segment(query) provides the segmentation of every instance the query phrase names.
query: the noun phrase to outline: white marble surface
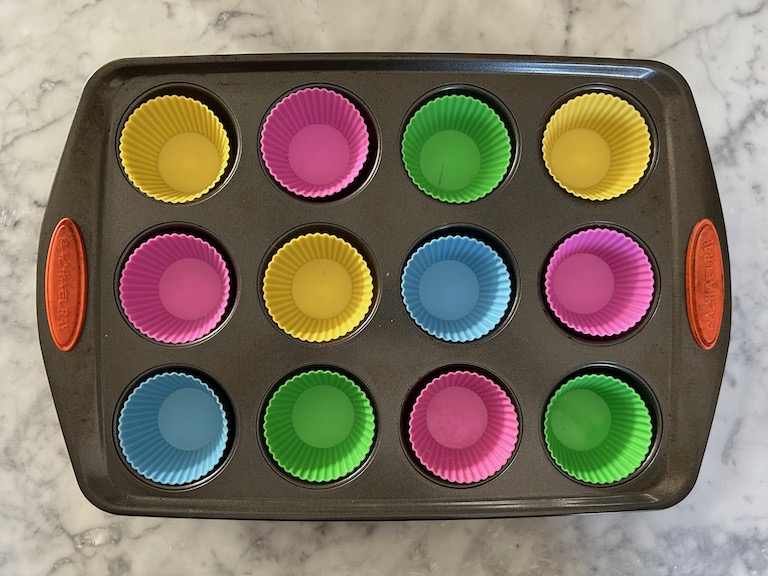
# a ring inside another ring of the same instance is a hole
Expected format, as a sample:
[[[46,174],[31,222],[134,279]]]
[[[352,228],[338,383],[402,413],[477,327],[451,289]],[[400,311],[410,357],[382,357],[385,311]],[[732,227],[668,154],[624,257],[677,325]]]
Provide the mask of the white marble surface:
[[[384,2],[187,0],[58,0],[0,0],[0,411],[0,575],[278,574],[614,574],[748,575],[768,573],[768,441],[766,436],[768,352],[763,334],[768,323],[766,256],[768,249],[765,168],[768,151],[768,3],[752,0],[685,0],[489,1],[445,0],[426,3],[402,0]],[[488,521],[365,523],[296,523],[186,520],[116,517],[97,510],[81,495],[68,460],[38,350],[34,306],[34,272],[39,228],[53,176],[81,89],[90,72],[111,59],[135,55],[348,50],[463,51],[649,57],[674,65],[687,77],[696,96],[714,161],[729,233],[734,291],[733,336],[725,380],[699,482],[684,502],[668,511],[579,517]]]

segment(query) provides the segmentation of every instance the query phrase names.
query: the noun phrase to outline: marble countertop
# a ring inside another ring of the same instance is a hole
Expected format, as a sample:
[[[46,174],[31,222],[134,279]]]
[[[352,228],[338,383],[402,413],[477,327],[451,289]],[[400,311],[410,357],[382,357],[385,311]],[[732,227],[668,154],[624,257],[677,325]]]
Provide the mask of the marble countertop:
[[[768,3],[764,0],[703,0],[699,2],[622,0],[462,1],[351,3],[341,1],[133,0],[129,3],[104,0],[0,0],[0,374],[0,575],[278,574],[610,574],[751,575],[768,573],[768,518],[766,438],[768,352],[763,332],[768,322],[766,259],[768,252],[765,169],[768,152],[768,61],[764,39],[768,34]],[[35,263],[39,229],[50,187],[81,90],[90,73],[109,60],[128,56],[173,54],[357,50],[454,51],[654,58],[669,63],[685,75],[695,94],[714,163],[728,230],[734,294],[732,342],[722,391],[699,481],[689,497],[669,511],[494,521],[328,523],[221,521],[119,517],[103,513],[88,502],[78,489],[59,427],[38,348],[35,315]]]

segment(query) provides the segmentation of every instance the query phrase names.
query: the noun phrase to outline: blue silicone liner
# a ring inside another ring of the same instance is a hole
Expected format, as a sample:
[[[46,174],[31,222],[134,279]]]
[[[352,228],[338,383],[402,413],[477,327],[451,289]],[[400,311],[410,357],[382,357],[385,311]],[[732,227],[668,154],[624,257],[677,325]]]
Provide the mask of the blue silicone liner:
[[[417,325],[434,337],[448,342],[466,342],[479,339],[487,334],[501,322],[509,306],[512,295],[512,281],[510,273],[501,257],[489,245],[468,236],[451,235],[437,238],[425,243],[412,254],[404,269],[401,282],[401,294],[408,313]]]
[[[224,454],[229,433],[227,418],[220,400],[209,386],[194,376],[176,372],[165,372],[151,377],[140,384],[129,396],[121,408],[118,424],[118,438],[121,450],[129,464],[142,476],[157,483],[169,485],[184,485],[198,480],[213,470]]]

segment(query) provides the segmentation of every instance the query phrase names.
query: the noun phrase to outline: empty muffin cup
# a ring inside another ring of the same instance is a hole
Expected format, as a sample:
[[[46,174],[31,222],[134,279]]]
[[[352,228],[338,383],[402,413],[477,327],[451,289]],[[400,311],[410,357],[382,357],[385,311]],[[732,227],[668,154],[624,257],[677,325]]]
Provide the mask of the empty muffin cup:
[[[545,274],[545,292],[548,305],[557,318],[574,331],[587,335],[602,337],[620,335],[638,324],[649,310],[654,294],[654,274],[648,256],[635,240],[618,231],[602,228],[592,228],[572,235],[559,245],[550,259]]]
[[[338,237],[325,233],[310,233],[295,238],[283,245],[271,259],[266,270],[263,286],[264,299],[268,312],[277,325],[286,333],[301,340],[311,342],[327,342],[343,336],[355,329],[363,320],[371,307],[373,296],[373,280],[371,272],[362,255],[348,242]]]
[[[131,467],[142,476],[154,482],[167,485],[182,485],[196,481],[210,473],[222,459],[226,448],[229,430],[226,414],[218,397],[209,386],[194,376],[177,372],[166,372],[152,377],[141,383],[128,397],[121,409],[118,422],[118,437],[120,448]]]
[[[408,429],[408,437],[414,453],[421,464],[434,475],[449,482],[463,484],[479,482],[488,478],[500,470],[510,458],[517,443],[519,428],[517,413],[510,399],[500,386],[488,378],[477,373],[466,371],[454,371],[442,375],[429,382],[419,395],[410,413]]]
[[[511,139],[505,124],[496,112],[481,100],[469,96],[452,94],[433,99],[418,109],[408,123],[403,136],[401,148],[402,157],[407,173],[418,188],[431,197],[450,203],[466,203],[482,198],[494,190],[504,178],[510,165],[512,154]]]
[[[132,325],[143,334],[160,342],[177,344],[191,342],[204,336],[215,328],[223,317],[229,299],[230,289],[230,277],[225,261],[216,249],[207,242],[192,235],[171,233],[155,236],[146,241],[131,253],[121,273],[119,284],[119,299],[126,316]]]
[[[372,447],[375,431],[375,419],[372,406],[365,392],[351,379],[337,372],[326,370],[311,370],[294,376],[279,387],[269,400],[264,416],[263,431],[268,450],[280,468],[289,474],[304,481],[322,483],[340,479],[350,474],[364,461]]]
[[[134,186],[149,197],[168,203],[183,203],[199,198],[211,190],[220,180],[227,166],[230,156],[230,142],[222,123],[209,108],[199,101],[184,96],[168,95],[151,99],[140,106],[130,115],[121,133],[119,148],[120,160],[127,175]]]
[[[610,376],[598,374],[588,374],[571,379],[559,388],[548,403],[544,420],[544,435],[549,452],[558,466],[570,476],[584,482],[596,484],[609,484],[625,479],[640,467],[649,453],[653,435],[652,422],[648,408],[638,393],[626,383]]]
[[[443,236],[430,241],[418,248],[409,259],[404,269],[401,281],[401,294],[408,313],[418,326],[434,337],[451,342],[467,342],[483,337],[496,327],[502,320],[509,306],[512,294],[512,282],[510,273],[501,257],[490,247],[481,241],[465,236]]]
[[[606,200],[615,198],[631,190],[644,174],[650,161],[651,149],[650,133],[644,118],[631,104],[616,96],[604,93],[588,93],[573,98],[560,107],[548,121],[542,141],[542,151],[545,164],[551,176],[566,191],[580,198],[591,200]]]
[[[261,150],[264,161],[270,173],[280,185],[296,195],[309,198],[319,198],[331,196],[347,188],[361,172],[369,152],[369,133],[365,120],[355,105],[339,93],[323,88],[307,88],[293,93],[281,100],[269,113],[263,127],[261,137]]]

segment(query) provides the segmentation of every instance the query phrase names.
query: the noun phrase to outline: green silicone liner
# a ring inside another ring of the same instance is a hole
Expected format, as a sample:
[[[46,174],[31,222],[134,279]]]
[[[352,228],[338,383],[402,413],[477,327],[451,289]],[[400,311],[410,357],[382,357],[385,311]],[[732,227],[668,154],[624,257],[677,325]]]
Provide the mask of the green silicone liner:
[[[375,418],[371,403],[365,392],[349,378],[339,373],[327,370],[311,370],[294,376],[281,385],[269,400],[264,416],[263,431],[267,447],[278,466],[290,475],[305,481],[318,483],[331,482],[349,475],[365,460],[372,446],[375,433]]]
[[[416,186],[429,196],[447,203],[466,203],[480,199],[494,190],[506,175],[512,158],[512,144],[508,130],[501,118],[493,109],[479,99],[464,95],[452,94],[433,99],[421,106],[411,118],[404,131],[401,148],[402,157],[406,171]],[[447,182],[443,186],[437,182]]]
[[[568,475],[584,482],[595,484],[609,484],[625,479],[641,466],[649,452],[653,435],[651,416],[645,403],[638,393],[626,383],[614,377],[598,374],[587,374],[573,378],[558,388],[548,403],[544,418],[544,435],[548,450],[557,465]],[[599,421],[601,413],[608,414],[608,420]],[[588,419],[593,420],[591,428],[583,422]]]

